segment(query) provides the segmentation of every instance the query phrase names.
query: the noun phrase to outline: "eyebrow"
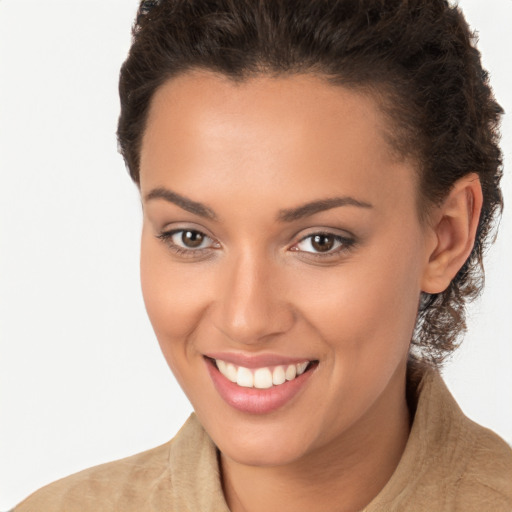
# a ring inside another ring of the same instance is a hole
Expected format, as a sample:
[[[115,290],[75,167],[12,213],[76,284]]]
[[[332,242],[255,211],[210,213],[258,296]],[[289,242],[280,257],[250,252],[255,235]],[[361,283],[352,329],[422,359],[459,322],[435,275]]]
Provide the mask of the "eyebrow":
[[[361,201],[349,196],[345,196],[341,197],[336,197],[313,201],[301,206],[295,208],[280,210],[278,217],[278,220],[284,222],[292,222],[314,214],[334,208],[344,206],[354,206],[362,208],[373,208],[373,206],[369,203]]]
[[[277,220],[281,222],[292,222],[315,214],[324,211],[338,207],[345,206],[354,206],[362,208],[374,208],[370,203],[361,201],[349,196],[343,196],[318,200],[310,202],[292,209],[283,209],[278,212]],[[168,189],[161,187],[154,189],[145,196],[145,201],[156,199],[163,199],[168,202],[173,203],[184,210],[196,215],[213,220],[217,219],[215,212],[207,206],[199,202],[194,201]]]
[[[217,216],[212,209],[201,203],[194,201],[168,189],[161,187],[154,189],[145,196],[145,201],[156,199],[163,199],[168,202],[173,203],[184,210],[196,215],[212,220],[216,220]]]

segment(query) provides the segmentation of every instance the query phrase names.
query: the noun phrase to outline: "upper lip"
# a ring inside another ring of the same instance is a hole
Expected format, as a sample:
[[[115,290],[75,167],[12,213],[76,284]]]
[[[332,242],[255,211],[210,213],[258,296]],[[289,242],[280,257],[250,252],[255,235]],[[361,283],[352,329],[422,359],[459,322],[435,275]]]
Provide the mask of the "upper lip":
[[[204,354],[207,357],[213,359],[218,359],[239,366],[247,368],[257,368],[270,366],[289,365],[301,363],[315,360],[305,357],[292,357],[276,354],[269,353],[259,354],[249,354],[230,352],[217,352]]]

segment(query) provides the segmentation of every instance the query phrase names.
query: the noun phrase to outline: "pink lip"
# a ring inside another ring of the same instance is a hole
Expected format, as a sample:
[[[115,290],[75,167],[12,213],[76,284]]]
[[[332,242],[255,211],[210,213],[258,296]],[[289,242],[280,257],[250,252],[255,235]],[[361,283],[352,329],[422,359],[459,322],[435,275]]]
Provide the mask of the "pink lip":
[[[242,412],[256,414],[264,414],[272,412],[283,406],[291,400],[304,387],[315,370],[309,370],[292,380],[279,385],[266,389],[247,388],[241,387],[229,380],[219,372],[213,361],[205,358],[206,367],[217,391],[223,400],[229,405]],[[220,357],[219,359],[227,360]],[[298,361],[304,361],[304,359]]]
[[[276,354],[260,354],[250,355],[241,353],[229,352],[217,352],[205,354],[205,356],[214,359],[219,359],[237,366],[242,366],[246,368],[256,368],[272,366],[296,364],[313,360],[306,358],[293,358]]]

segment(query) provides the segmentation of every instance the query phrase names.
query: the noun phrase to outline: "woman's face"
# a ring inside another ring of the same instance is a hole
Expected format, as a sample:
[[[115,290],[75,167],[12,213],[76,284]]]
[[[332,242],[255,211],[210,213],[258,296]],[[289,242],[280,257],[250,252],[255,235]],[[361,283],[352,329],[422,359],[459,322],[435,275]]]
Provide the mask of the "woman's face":
[[[237,85],[212,73],[193,71],[167,82],[154,96],[141,149],[141,190],[144,212],[141,257],[142,286],[147,310],[165,358],[192,404],[200,420],[223,454],[243,464],[280,465],[296,461],[340,443],[363,439],[389,421],[404,402],[406,361],[428,254],[430,236],[417,219],[415,170],[410,163],[393,160],[383,133],[387,123],[371,98],[344,88],[331,86],[310,74],[277,79],[262,77]]]

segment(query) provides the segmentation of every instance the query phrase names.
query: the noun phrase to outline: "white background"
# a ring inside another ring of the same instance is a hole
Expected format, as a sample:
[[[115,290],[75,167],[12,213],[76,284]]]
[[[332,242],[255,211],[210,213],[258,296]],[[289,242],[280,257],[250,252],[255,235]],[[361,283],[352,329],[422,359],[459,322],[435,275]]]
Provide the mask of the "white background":
[[[137,6],[136,0],[0,0],[0,510],[8,509],[38,487],[81,469],[141,451],[169,440],[192,410],[164,362],[145,314],[139,286],[138,249],[141,215],[136,188],[130,181],[116,147],[115,133],[118,113],[117,77],[129,46],[131,25]],[[483,298],[470,311],[470,328],[464,344],[445,371],[446,380],[466,414],[512,441],[512,345],[511,341],[512,235],[512,208],[507,204],[498,241],[487,259],[487,288]],[[509,62],[512,51],[512,0],[464,0],[460,2],[471,25],[479,31],[484,64],[490,71],[496,96],[507,112],[512,111],[512,75]],[[512,203],[512,124],[510,114],[503,119],[503,145],[506,157],[505,199]]]

